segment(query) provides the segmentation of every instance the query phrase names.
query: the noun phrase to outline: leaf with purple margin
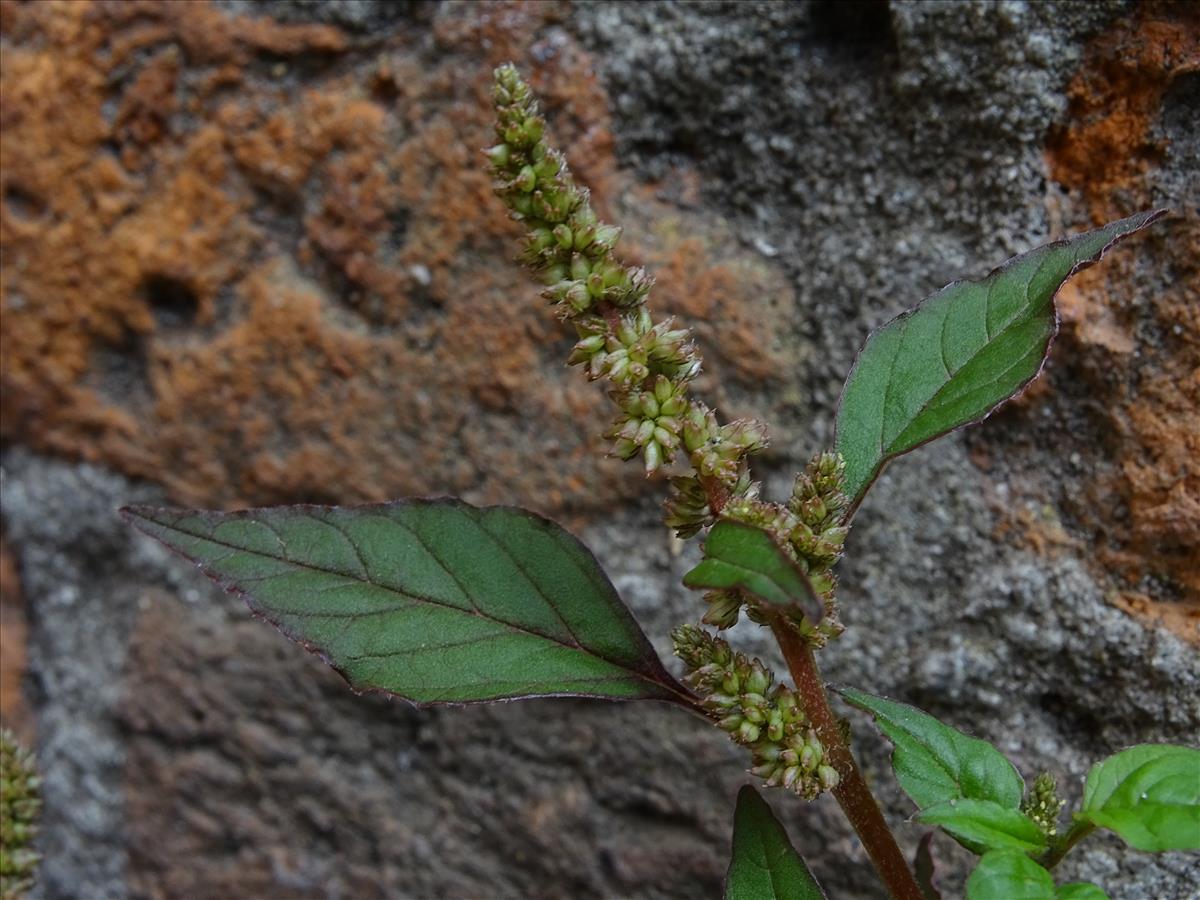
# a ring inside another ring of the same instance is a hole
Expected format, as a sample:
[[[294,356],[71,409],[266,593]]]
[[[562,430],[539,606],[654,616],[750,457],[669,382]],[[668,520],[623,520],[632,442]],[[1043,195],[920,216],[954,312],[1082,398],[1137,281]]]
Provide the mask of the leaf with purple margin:
[[[1038,376],[1058,324],[1054,298],[1061,285],[1076,272],[1097,262],[1112,245],[1148,226],[1166,212],[1160,210],[1142,213],[1038,248],[1008,261],[981,280],[954,282],[872,333],[861,350],[844,387],[837,414],[836,447],[846,461],[846,493],[853,509],[889,460],[964,425],[980,421]]]
[[[525,510],[502,507],[477,508],[455,500],[414,500],[352,507],[293,506],[223,513],[132,507],[121,511],[132,524],[186,557],[292,639],[318,653],[357,690],[387,692],[419,704],[480,702],[538,696],[580,696],[616,700],[653,699],[692,705],[691,695],[666,672],[652,648],[588,549],[560,527]]]
[[[684,576],[683,582],[688,588],[741,589],[766,602],[777,606],[798,608],[815,623],[821,619],[822,607],[806,575],[765,530],[742,522],[723,520],[715,524],[705,539],[704,548],[705,558]]]

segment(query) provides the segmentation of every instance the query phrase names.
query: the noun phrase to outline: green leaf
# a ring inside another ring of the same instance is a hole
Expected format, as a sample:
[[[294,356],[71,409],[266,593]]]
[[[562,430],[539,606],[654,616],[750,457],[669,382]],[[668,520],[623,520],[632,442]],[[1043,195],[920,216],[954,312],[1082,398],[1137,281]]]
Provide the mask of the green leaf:
[[[1053,878],[1048,871],[1018,850],[993,850],[984,855],[968,879],[966,887],[966,900],[1056,900],[1056,892]]]
[[[740,522],[722,519],[712,527],[704,543],[705,559],[684,576],[683,583],[692,588],[724,589],[739,588],[769,603],[781,606],[796,606],[815,623],[820,620],[823,610],[806,575],[765,530]]]
[[[985,741],[970,737],[941,723],[933,717],[908,705],[849,688],[839,688],[839,692],[850,703],[873,714],[879,729],[894,743],[893,768],[901,786],[922,810],[952,800],[987,800],[1009,810],[1018,810],[1024,791],[1024,782],[1014,766],[994,747]]]
[[[1077,882],[1060,886],[1057,890],[1056,900],[1109,900],[1108,895],[1099,887],[1091,883]]]
[[[584,696],[615,700],[652,699],[691,704],[690,695],[667,672],[589,551],[556,524],[521,509],[498,507],[479,509],[455,500],[416,500],[354,507],[298,506],[222,513],[134,507],[121,511],[135,526],[197,563],[202,570],[289,637],[322,656],[357,690],[389,692],[419,704],[479,702],[535,696]]]
[[[923,810],[916,820],[922,823],[939,826],[978,853],[994,849],[1013,849],[1028,852],[1042,851],[1046,845],[1045,836],[1036,823],[1018,809],[1007,808],[989,800],[959,799],[941,802]]]
[[[1121,752],[1095,765],[1088,775],[1081,810],[1075,817],[1115,832],[1136,849],[1148,852],[1200,849],[1200,750],[1176,745],[1139,745]]]
[[[725,900],[822,900],[826,896],[800,856],[793,847],[783,827],[775,817],[770,807],[752,786],[746,785],[739,792],[735,813],[732,856],[726,877]]]
[[[860,352],[844,388],[837,415],[836,447],[846,460],[846,491],[854,508],[886,463],[891,459],[963,425],[979,421],[1026,386],[1039,372],[1058,323],[1053,298],[1063,283],[1076,272],[1098,261],[1111,245],[1144,228],[1166,212],[1161,210],[1141,214],[1039,248],[1010,260],[981,280],[954,282],[874,332]]]

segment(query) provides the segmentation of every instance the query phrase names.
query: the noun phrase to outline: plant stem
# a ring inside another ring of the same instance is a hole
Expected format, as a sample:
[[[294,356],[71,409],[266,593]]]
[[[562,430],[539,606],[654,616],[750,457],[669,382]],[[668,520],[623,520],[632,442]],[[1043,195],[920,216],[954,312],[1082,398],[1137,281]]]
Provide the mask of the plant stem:
[[[1038,861],[1045,869],[1051,869],[1058,864],[1073,847],[1095,830],[1096,826],[1088,822],[1077,821],[1072,826],[1061,838],[1053,842],[1051,846]]]
[[[810,646],[782,619],[774,617],[771,627],[789,668],[805,711],[825,749],[830,763],[839,772],[840,780],[832,792],[863,844],[878,874],[894,900],[923,900],[924,896],[874,797],[860,771],[831,707]]]

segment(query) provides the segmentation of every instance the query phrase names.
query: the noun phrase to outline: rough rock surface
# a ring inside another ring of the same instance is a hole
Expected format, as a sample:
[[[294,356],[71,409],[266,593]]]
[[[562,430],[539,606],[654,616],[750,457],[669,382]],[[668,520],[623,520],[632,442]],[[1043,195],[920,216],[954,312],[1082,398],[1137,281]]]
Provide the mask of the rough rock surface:
[[[926,293],[1044,239],[1156,204],[1173,215],[1063,292],[1064,329],[1041,383],[984,425],[894,464],[861,510],[842,579],[847,636],[823,655],[828,677],[908,700],[1001,745],[1028,775],[1047,768],[1073,791],[1093,759],[1138,740],[1198,741],[1198,641],[1200,260],[1200,18],[1191,4],[906,2],[515,4],[353,2],[0,4],[1,178],[4,593],[22,597],[28,621],[26,692],[47,782],[41,897],[716,897],[742,754],[704,723],[671,709],[557,701],[426,712],[348,692],[337,677],[116,520],[114,507],[134,499],[223,506],[443,493],[532,506],[569,524],[595,549],[656,645],[698,606],[678,582],[697,550],[676,552],[657,520],[661,486],[600,457],[606,400],[560,364],[570,343],[511,260],[516,232],[492,197],[475,149],[487,143],[489,68],[510,57],[532,75],[559,139],[605,215],[627,228],[626,253],[658,275],[652,302],[696,325],[709,366],[700,390],[730,413],[767,418],[776,441],[760,470],[777,496],[806,456],[826,444],[840,380],[867,331]],[[1114,839],[1094,838],[1063,869],[1102,881],[1114,898],[1184,898],[1199,876],[1194,857],[1131,855]],[[878,896],[860,850],[828,799],[807,807],[772,797],[833,896]],[[858,722],[856,736],[872,777],[886,786],[886,745]],[[943,882],[956,891],[965,857],[942,840]],[[900,823],[911,808],[885,786],[890,815]],[[13,717],[7,650],[0,716]],[[764,651],[757,630],[741,625],[736,639]]]

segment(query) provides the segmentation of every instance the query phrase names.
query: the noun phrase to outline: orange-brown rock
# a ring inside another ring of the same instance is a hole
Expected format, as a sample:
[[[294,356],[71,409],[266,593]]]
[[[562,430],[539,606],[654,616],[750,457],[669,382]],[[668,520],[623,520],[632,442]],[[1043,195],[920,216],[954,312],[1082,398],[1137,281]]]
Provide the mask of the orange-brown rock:
[[[1169,239],[1147,244],[1165,284],[1148,291],[1135,285],[1135,261],[1125,255],[1083,273],[1062,293],[1061,309],[1071,365],[1087,378],[1098,408],[1105,410],[1114,468],[1089,488],[1088,502],[1078,504],[1087,528],[1100,536],[1100,558],[1132,584],[1146,576],[1167,580],[1176,602],[1168,612],[1153,613],[1193,641],[1200,640],[1200,427],[1200,241],[1200,210],[1182,202],[1171,211]],[[1169,150],[1154,133],[1167,94],[1177,82],[1200,71],[1200,11],[1195,4],[1153,3],[1122,19],[1092,42],[1082,67],[1068,88],[1069,108],[1064,122],[1051,138],[1047,151],[1051,176],[1082,201],[1096,223],[1117,217],[1120,211],[1154,204],[1146,176]],[[1155,604],[1143,594],[1132,590],[1120,601],[1127,610],[1147,610]],[[1128,298],[1149,295],[1150,310],[1134,308]]]
[[[790,291],[781,273],[737,245],[717,219],[663,203],[617,168],[605,96],[584,50],[554,26],[557,4],[499,4],[439,20],[432,34],[439,53],[428,59],[404,29],[377,45],[333,28],[230,15],[200,2],[17,4],[3,5],[3,299],[3,434],[40,450],[91,460],[164,485],[177,503],[224,505],[316,500],[336,503],[442,491],[581,514],[646,490],[636,471],[596,459],[610,411],[600,391],[560,365],[571,342],[512,259],[519,231],[493,197],[479,150],[490,142],[490,71],[505,58],[537,60],[532,77],[579,178],[596,190],[600,209],[627,226],[626,253],[663,276],[654,308],[699,319],[702,338],[721,330],[722,351],[709,354],[709,371],[757,382],[776,368],[775,334]]]

